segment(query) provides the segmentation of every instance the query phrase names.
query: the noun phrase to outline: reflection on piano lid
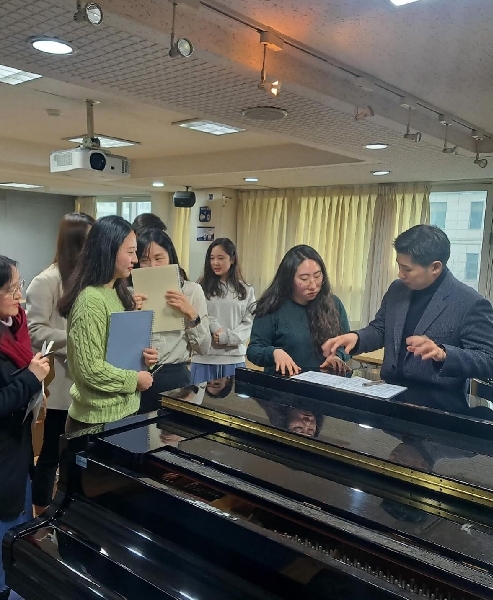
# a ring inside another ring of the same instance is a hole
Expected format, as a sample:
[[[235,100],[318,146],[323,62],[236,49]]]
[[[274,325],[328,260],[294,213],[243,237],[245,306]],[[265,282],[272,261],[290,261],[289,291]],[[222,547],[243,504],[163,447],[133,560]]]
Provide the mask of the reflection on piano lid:
[[[487,479],[493,458],[486,427],[470,423],[469,433],[448,432],[439,418],[423,425],[407,411],[405,418],[300,396],[288,391],[253,384],[248,389],[229,380],[205,387],[201,403],[196,403],[197,392],[189,389],[174,390],[163,396],[163,410],[64,438],[59,487],[55,505],[43,518],[8,534],[5,553],[8,582],[28,600],[41,600],[40,589],[50,589],[50,600],[100,598],[202,600],[222,599],[385,600],[390,598],[461,600],[493,598],[493,478]]]

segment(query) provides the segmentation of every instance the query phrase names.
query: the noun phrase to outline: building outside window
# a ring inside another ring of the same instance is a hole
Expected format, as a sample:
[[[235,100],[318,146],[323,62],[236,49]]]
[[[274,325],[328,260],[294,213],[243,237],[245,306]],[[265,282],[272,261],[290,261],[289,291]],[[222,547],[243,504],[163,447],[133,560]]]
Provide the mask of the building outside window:
[[[477,281],[479,274],[479,253],[466,253],[465,274],[465,281]]]
[[[435,225],[441,229],[445,229],[447,210],[447,202],[430,201],[430,224]]]
[[[483,229],[483,224],[485,203],[481,201],[473,201],[470,206],[469,223],[469,229],[477,230],[478,229]]]
[[[430,222],[444,230],[451,242],[451,255],[447,265],[456,278],[477,290],[479,281],[479,267],[483,241],[484,219],[487,191],[430,192]]]

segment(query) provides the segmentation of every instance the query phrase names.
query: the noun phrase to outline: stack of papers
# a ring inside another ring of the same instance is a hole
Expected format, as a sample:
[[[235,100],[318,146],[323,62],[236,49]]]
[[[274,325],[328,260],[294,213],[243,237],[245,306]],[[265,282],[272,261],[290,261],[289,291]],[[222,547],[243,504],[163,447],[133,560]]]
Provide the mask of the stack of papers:
[[[318,372],[309,371],[291,377],[291,379],[309,382],[344,391],[361,394],[371,397],[383,399],[390,399],[407,389],[406,387],[384,383],[380,383],[369,386],[363,385],[371,381],[361,377],[356,377],[348,378],[335,375]]]

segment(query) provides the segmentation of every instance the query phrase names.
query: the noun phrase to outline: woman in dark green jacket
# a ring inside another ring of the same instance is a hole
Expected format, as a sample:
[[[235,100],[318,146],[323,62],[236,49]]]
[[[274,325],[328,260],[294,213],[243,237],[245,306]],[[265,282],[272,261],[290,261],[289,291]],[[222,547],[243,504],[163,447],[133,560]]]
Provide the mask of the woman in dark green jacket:
[[[311,246],[299,245],[290,249],[282,259],[272,283],[262,295],[255,308],[253,326],[247,356],[253,364],[264,367],[266,372],[293,375],[301,371],[326,369],[343,375],[348,369],[345,362],[346,356],[341,348],[335,356],[324,359],[321,346],[327,338],[350,330],[346,312],[340,299],[332,293],[325,265],[321,257]]]

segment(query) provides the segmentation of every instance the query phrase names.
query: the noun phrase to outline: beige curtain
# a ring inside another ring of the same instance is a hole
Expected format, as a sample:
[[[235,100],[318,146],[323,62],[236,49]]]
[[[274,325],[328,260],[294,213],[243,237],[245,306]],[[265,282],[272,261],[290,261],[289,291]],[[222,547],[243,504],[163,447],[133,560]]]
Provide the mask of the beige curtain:
[[[416,224],[429,221],[429,185],[368,186],[252,191],[240,193],[238,221],[238,249],[246,280],[254,286],[258,298],[270,282],[280,261],[288,249],[297,244],[308,244],[315,248],[325,261],[334,293],[340,297],[346,307],[352,327],[364,326],[373,316],[387,287],[396,275],[392,242],[398,233]]]
[[[390,284],[397,276],[398,271],[395,261],[395,255],[392,249],[392,242],[399,234],[413,226],[422,223],[429,223],[429,213],[430,209],[429,200],[430,186],[426,184],[398,185],[385,184],[379,186],[372,225],[368,230],[371,234],[368,264],[364,289],[361,318],[361,326],[365,326],[372,320],[380,305],[382,298]]]
[[[237,239],[238,251],[243,273],[247,282],[254,286],[257,296],[268,286],[275,272],[280,261],[290,246],[287,234],[287,229],[289,201],[284,190],[241,192],[238,214],[238,230]]]
[[[293,204],[293,219],[296,223],[296,230],[293,243],[288,246],[299,244],[307,244],[315,248],[324,259],[334,293],[341,298],[354,327],[358,326],[362,309],[362,301],[370,239],[368,235],[372,223],[376,197],[376,187],[347,188],[313,188],[306,190],[299,190],[299,196]]]
[[[190,226],[191,208],[174,208],[172,212],[172,219],[169,233],[177,252],[180,264],[187,273],[189,268],[190,246]]]
[[[96,197],[79,197],[75,199],[75,212],[82,212],[87,214],[95,219],[96,219],[97,212]]]

